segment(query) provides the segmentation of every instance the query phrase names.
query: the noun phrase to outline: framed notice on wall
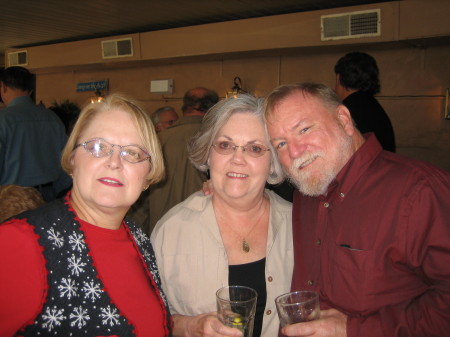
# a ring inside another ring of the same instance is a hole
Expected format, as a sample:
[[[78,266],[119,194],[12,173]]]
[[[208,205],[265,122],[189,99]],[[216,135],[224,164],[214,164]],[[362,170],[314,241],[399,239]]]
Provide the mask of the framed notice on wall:
[[[89,82],[77,83],[76,87],[76,91],[79,92],[91,91],[95,91],[99,90],[104,91],[108,89],[108,80],[100,80],[98,81],[93,81]]]

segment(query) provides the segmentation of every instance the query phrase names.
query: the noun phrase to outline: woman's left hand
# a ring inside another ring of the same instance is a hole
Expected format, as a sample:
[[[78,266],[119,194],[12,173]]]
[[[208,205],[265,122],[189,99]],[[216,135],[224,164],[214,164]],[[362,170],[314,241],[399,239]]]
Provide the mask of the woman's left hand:
[[[242,333],[238,329],[225,326],[219,321],[215,312],[214,312],[193,316],[173,315],[174,323],[174,336],[197,337],[222,337],[226,336],[231,337],[242,337]]]
[[[214,190],[213,189],[212,185],[211,180],[206,180],[208,181],[203,182],[202,190],[205,195],[212,195]]]

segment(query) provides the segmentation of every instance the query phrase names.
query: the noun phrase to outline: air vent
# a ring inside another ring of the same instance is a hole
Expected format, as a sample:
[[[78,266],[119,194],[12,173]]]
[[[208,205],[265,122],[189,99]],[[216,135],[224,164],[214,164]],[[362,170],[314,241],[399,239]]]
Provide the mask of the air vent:
[[[104,59],[112,58],[125,57],[133,56],[132,38],[124,38],[126,39],[121,39],[102,41],[102,55]]]
[[[363,37],[380,36],[380,9],[376,9],[377,10],[362,11],[332,15],[321,16],[321,41],[330,40],[356,38]]]
[[[25,50],[21,51],[13,52],[8,53],[8,66],[23,66],[27,65],[27,51]]]

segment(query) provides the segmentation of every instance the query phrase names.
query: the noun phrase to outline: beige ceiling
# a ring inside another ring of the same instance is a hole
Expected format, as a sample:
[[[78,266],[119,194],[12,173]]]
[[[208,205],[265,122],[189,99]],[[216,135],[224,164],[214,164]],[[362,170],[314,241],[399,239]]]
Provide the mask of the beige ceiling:
[[[21,48],[40,45],[131,33],[142,32],[194,25],[272,15],[332,8],[380,2],[367,0],[237,0],[87,0],[18,0],[12,1],[0,0],[0,56],[3,57],[6,48]]]

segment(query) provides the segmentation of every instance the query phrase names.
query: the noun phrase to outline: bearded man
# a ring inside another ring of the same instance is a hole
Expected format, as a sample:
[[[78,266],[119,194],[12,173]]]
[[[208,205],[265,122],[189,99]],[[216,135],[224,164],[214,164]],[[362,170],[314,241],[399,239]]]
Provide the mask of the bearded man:
[[[383,150],[373,133],[361,134],[354,125],[349,111],[330,88],[313,82],[279,86],[267,97],[265,109],[266,121],[271,140],[286,173],[299,190],[294,193],[293,212],[294,263],[292,290],[314,290],[319,293],[321,304],[321,319],[287,326],[280,331],[287,336],[361,336],[365,337],[394,336],[447,336],[450,329],[450,235],[449,211],[450,207],[450,174],[427,163],[411,159]]]

